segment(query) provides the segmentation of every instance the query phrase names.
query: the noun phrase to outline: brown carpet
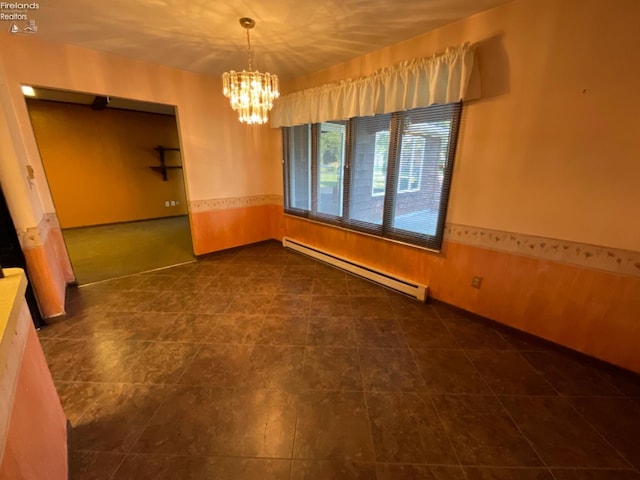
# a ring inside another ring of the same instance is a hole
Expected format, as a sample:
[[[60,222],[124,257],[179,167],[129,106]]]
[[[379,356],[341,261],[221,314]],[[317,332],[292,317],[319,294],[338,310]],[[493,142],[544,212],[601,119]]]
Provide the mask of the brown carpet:
[[[77,281],[81,285],[194,261],[188,216],[174,217],[123,223],[110,225],[86,227],[62,230],[71,260]]]

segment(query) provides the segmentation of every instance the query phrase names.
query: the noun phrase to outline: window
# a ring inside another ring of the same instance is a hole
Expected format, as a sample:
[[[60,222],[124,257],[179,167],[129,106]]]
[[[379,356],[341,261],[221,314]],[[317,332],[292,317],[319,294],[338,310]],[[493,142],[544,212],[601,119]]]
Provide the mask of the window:
[[[297,211],[308,211],[311,207],[311,130],[310,125],[303,125],[289,128],[286,143],[284,146],[286,169],[285,175],[286,193],[285,191],[286,202],[290,210]]]
[[[349,217],[343,221],[364,227],[368,225],[382,226],[383,214],[387,176],[391,114],[356,118],[351,121],[352,131],[350,166],[350,174],[348,186],[350,195],[349,202]]]
[[[388,154],[389,142],[389,129],[376,132],[375,139],[374,164],[373,169],[372,196],[379,196],[384,195],[385,191]]]
[[[285,168],[285,212],[433,249],[441,247],[449,188],[461,109],[461,104],[456,103],[368,117],[357,117],[345,122],[333,122],[284,128]]]
[[[426,143],[425,138],[418,136],[406,136],[403,138],[402,153],[400,159],[398,188],[396,193],[405,193],[419,191],[420,187],[425,146]]]
[[[346,127],[344,123],[327,122],[319,125],[318,151],[317,155],[319,172],[317,190],[317,212],[336,217],[342,216],[343,200],[343,174],[345,155],[345,145]]]

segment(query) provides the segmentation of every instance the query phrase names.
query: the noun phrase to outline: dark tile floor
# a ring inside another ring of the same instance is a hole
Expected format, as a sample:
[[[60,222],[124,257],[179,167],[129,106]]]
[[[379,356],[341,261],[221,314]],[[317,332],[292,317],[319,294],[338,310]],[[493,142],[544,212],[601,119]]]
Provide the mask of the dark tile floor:
[[[271,241],[205,257],[196,263],[92,285],[70,293],[70,319],[41,330],[40,337],[64,407],[73,428],[70,432],[70,479],[229,479],[357,479],[640,480],[640,384],[639,379],[436,303],[424,305],[291,252]]]

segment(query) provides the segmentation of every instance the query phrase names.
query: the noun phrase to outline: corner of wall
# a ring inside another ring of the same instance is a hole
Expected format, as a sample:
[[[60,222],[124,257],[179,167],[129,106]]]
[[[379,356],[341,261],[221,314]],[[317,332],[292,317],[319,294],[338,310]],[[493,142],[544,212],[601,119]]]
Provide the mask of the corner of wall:
[[[25,230],[19,235],[26,262],[27,271],[43,317],[48,318],[65,314],[65,306],[66,284],[73,281],[74,277],[64,245],[60,229],[53,213],[42,217],[41,221],[39,226]]]

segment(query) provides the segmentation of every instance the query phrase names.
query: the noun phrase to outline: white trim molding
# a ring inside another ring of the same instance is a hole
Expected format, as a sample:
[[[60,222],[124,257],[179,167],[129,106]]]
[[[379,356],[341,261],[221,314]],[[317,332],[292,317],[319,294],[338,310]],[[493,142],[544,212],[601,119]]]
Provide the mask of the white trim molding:
[[[55,212],[44,213],[39,222],[38,226],[26,228],[28,229],[17,230],[18,238],[22,248],[31,248],[40,247],[44,245],[52,228],[60,228],[57,216]]]

